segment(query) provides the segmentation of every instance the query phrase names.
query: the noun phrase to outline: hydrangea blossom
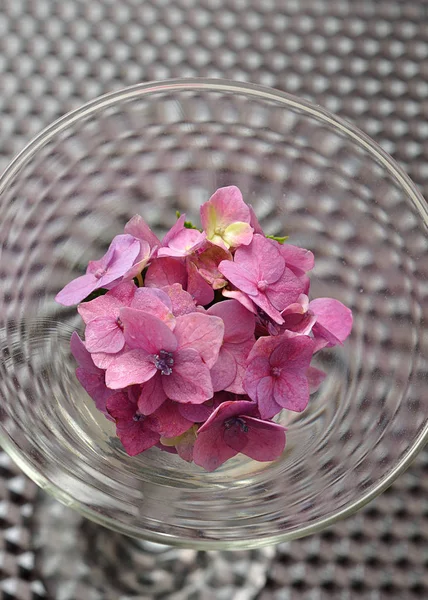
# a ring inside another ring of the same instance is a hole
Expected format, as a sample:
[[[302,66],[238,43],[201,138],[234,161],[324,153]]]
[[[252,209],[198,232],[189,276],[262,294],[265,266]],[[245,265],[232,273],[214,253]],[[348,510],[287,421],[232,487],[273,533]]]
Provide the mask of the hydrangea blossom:
[[[57,295],[57,301],[66,306],[76,305],[85,326],[84,341],[75,332],[71,339],[71,351],[77,362],[76,377],[105,417],[115,422],[117,435],[125,451],[131,456],[156,448],[172,453],[209,471],[214,470],[238,453],[259,462],[279,459],[285,445],[285,428],[271,420],[284,410],[300,412],[306,408],[310,396],[322,383],[327,374],[310,364],[314,355],[325,348],[343,344],[352,330],[352,312],[338,300],[331,298],[310,298],[310,280],[308,274],[315,265],[312,251],[284,242],[286,238],[266,236],[252,207],[246,204],[236,185],[218,189],[201,208],[202,230],[188,225],[183,214],[161,240],[138,214],[128,221],[123,234],[116,235],[103,258],[89,263],[85,274],[68,284]],[[84,300],[97,289],[97,298]]]

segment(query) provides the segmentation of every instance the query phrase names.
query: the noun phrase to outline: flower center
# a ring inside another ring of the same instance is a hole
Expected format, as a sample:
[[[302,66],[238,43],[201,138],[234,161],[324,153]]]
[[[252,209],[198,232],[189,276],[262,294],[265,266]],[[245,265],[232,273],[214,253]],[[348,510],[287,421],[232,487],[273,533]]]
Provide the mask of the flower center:
[[[140,413],[138,411],[134,414],[133,419],[133,421],[137,422],[141,421],[145,419],[145,416]]]
[[[118,327],[122,330],[124,329],[123,323],[122,322],[119,316],[116,320],[116,323]]]
[[[99,268],[96,272],[95,270],[94,277],[97,279],[99,279],[105,275],[106,271],[105,269]]]
[[[240,428],[242,432],[247,433],[248,431],[248,427],[244,419],[240,417],[230,417],[232,418],[225,420],[224,425],[225,429],[229,430],[235,427]]]
[[[220,236],[220,237],[223,236],[224,232],[224,228],[217,226],[214,231],[214,234]]]
[[[174,361],[172,353],[164,350],[160,350],[159,354],[154,356],[154,363],[156,368],[161,371],[161,375],[170,375],[173,369]]]
[[[280,376],[282,368],[275,366],[271,368],[271,375],[276,378]]]
[[[265,280],[259,280],[257,284],[257,289],[262,292],[265,291],[268,286],[268,282]]]

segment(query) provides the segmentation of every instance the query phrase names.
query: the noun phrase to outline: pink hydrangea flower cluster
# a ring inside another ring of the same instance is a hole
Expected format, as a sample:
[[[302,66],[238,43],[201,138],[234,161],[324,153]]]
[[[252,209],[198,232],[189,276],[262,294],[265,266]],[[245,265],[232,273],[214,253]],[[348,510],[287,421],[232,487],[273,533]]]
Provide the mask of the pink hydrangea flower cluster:
[[[313,355],[321,349],[343,343],[352,329],[352,312],[336,299],[320,298],[309,301],[309,271],[314,267],[314,257],[310,251],[265,236],[252,208],[245,203],[238,187],[230,186],[218,190],[200,209],[202,229],[194,228],[181,216],[161,241],[139,215],[134,217],[126,224],[124,233],[115,237],[102,259],[90,262],[84,275],[71,282],[57,295],[56,300],[66,306],[78,304],[78,311],[85,324],[85,341],[74,332],[70,349],[78,363],[77,378],[105,417],[115,422],[117,434],[126,452],[132,456],[156,446],[212,471],[240,452],[257,461],[272,461],[280,456],[286,443],[285,428],[272,420],[284,409],[300,412],[306,408],[310,395],[322,382],[325,374],[310,365]]]

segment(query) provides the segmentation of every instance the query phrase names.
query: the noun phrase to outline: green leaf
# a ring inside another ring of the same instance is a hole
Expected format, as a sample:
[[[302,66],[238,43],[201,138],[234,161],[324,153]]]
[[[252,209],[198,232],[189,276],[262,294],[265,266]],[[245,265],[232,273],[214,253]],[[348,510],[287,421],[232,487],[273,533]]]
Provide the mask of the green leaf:
[[[276,241],[281,244],[285,244],[283,243],[290,237],[288,236],[280,236],[270,235],[266,235],[267,238],[272,239]]]

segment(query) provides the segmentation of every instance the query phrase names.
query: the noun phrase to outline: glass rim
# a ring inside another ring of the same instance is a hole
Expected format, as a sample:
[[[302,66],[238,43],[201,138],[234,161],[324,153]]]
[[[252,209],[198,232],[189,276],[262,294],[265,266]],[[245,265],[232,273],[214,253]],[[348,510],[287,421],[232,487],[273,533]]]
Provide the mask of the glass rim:
[[[397,182],[413,203],[424,222],[428,225],[428,205],[414,183],[392,157],[366,134],[353,125],[325,109],[310,102],[287,93],[255,84],[219,79],[193,78],[182,78],[138,84],[105,94],[62,116],[35,136],[12,160],[0,177],[0,194],[6,189],[9,183],[26,163],[50,140],[76,122],[100,110],[156,92],[199,91],[212,91],[241,93],[256,99],[275,101],[285,107],[296,109],[333,127],[365,149]],[[381,478],[373,488],[346,506],[309,524],[265,538],[227,541],[215,540],[180,539],[163,533],[146,532],[145,539],[162,544],[208,550],[225,549],[252,549],[295,539],[316,533],[357,511],[388,488],[399,475],[404,472],[422,449],[428,440],[428,422],[404,455],[392,469]],[[48,478],[33,467],[32,463],[0,426],[0,444],[21,470],[41,488],[85,517],[120,533],[133,537],[133,532],[130,527],[85,506],[65,491],[50,482]]]

